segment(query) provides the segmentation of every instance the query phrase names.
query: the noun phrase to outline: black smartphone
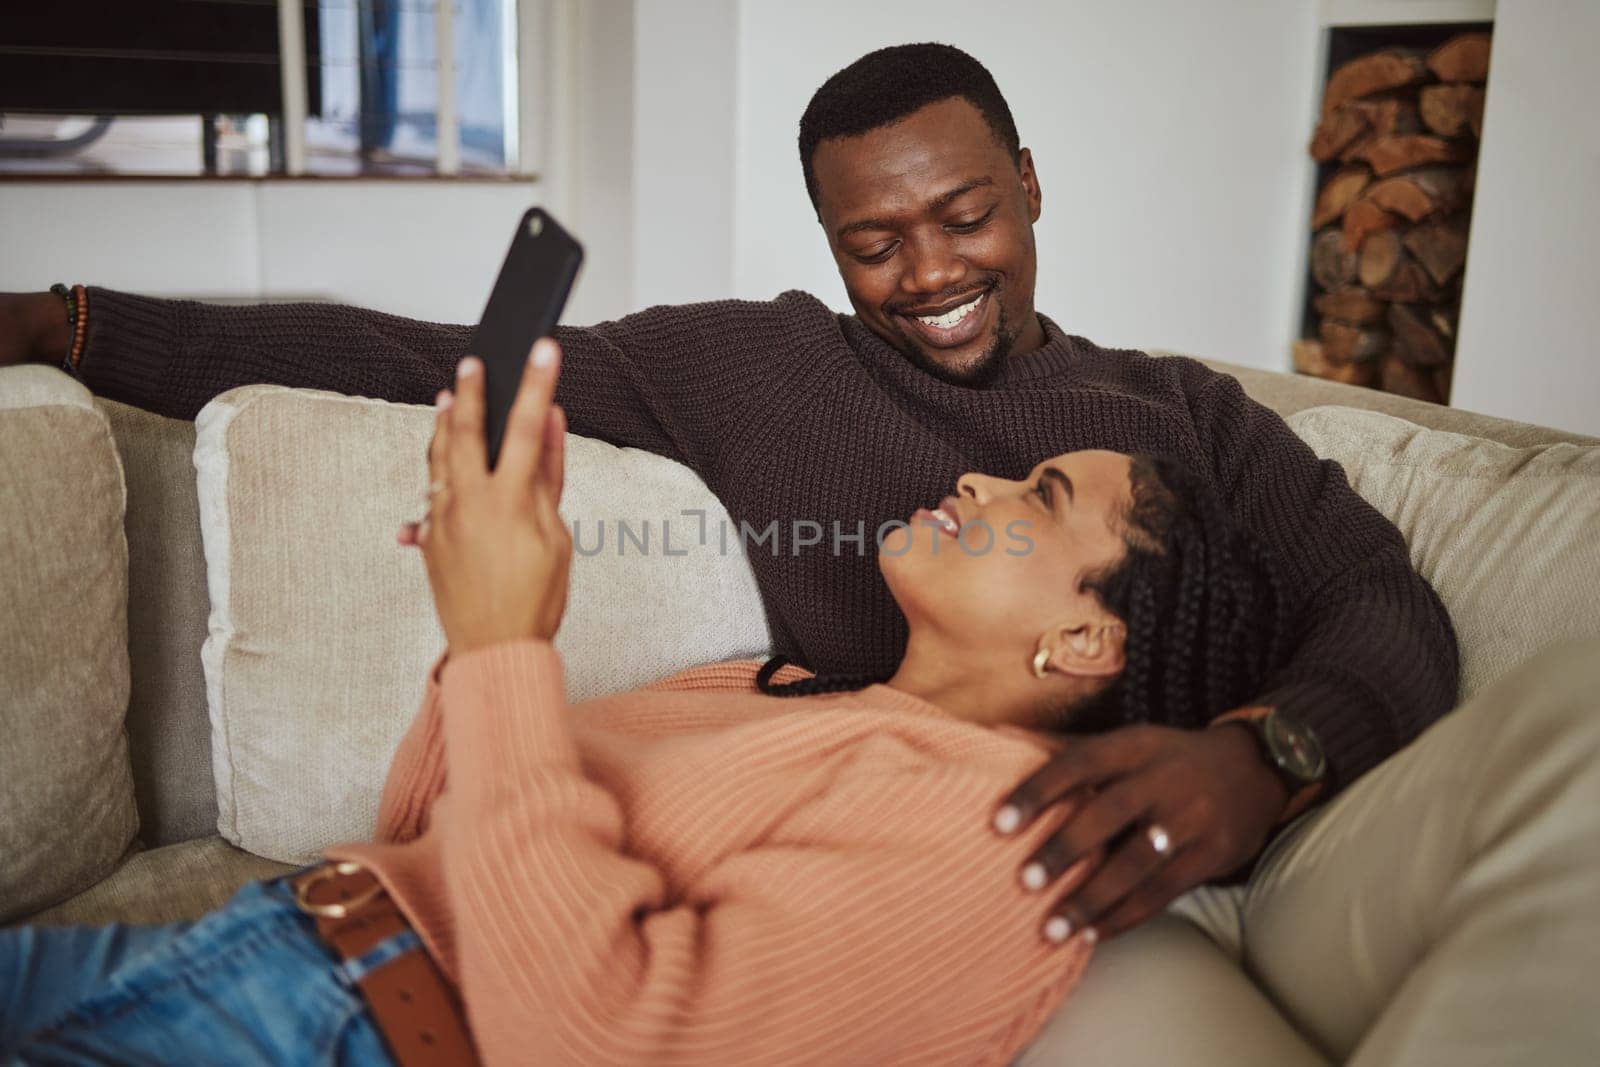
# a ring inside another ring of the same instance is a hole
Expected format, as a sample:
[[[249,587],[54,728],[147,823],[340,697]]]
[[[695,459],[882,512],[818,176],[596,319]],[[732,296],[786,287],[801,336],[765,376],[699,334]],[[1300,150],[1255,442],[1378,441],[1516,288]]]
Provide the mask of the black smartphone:
[[[550,334],[555,328],[582,263],[583,247],[543,209],[535,207],[523,214],[468,350],[482,359],[485,369],[485,423],[488,465],[492,470],[496,465],[510,411],[534,341]]]

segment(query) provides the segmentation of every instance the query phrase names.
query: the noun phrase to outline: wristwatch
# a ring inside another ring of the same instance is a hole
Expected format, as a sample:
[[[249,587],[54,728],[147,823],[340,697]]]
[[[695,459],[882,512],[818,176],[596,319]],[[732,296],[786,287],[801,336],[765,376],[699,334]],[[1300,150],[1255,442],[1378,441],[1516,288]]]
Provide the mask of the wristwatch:
[[[1253,707],[1230,711],[1212,720],[1209,727],[1237,721],[1248,727],[1256,740],[1264,758],[1289,789],[1290,798],[1279,821],[1291,819],[1307,807],[1326,779],[1327,763],[1321,744],[1310,727],[1287,713],[1275,708]]]

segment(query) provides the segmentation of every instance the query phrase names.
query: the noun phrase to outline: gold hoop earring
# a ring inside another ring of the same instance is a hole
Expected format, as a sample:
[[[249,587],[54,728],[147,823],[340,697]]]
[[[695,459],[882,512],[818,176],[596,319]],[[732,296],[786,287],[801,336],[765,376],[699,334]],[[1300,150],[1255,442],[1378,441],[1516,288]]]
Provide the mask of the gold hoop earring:
[[[1033,658],[1032,663],[1032,670],[1036,678],[1043,679],[1047,677],[1050,652],[1048,648],[1040,647]]]

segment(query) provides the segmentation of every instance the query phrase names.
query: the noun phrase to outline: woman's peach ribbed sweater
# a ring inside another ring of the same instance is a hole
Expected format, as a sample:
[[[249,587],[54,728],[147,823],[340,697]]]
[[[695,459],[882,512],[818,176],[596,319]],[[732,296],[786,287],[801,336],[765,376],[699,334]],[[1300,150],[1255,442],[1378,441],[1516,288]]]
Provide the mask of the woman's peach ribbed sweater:
[[[1064,814],[1059,811],[1009,839],[993,833],[989,820],[1000,799],[1052,749],[1043,736],[1017,728],[981,728],[893,688],[780,700],[755,692],[753,662],[698,668],[651,689],[568,706],[559,656],[548,643],[519,640],[456,655],[432,672],[420,711],[396,753],[383,793],[376,842],[330,847],[328,857],[361,861],[375,870],[462,994],[475,1041],[486,1064],[1006,1063],[1027,1045],[1075,984],[1092,950],[1048,943],[1039,932],[1056,894],[1024,891],[1017,870]]]

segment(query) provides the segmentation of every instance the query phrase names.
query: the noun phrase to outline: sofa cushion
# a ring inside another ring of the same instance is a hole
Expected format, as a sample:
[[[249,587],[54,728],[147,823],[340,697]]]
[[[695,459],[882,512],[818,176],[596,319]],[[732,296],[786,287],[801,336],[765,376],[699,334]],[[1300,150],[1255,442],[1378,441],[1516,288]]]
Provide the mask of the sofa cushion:
[[[421,698],[426,670],[443,647],[420,555],[394,541],[400,523],[420,517],[426,498],[425,450],[434,425],[432,409],[259,384],[224,393],[198,415],[195,458],[211,609],[204,659],[221,833],[228,841],[259,855],[291,863],[311,862],[328,843],[370,837],[388,763]],[[562,514],[578,525],[567,614],[556,643],[565,658],[568,693],[574,701],[636,687],[692,664],[763,653],[771,645],[754,578],[741,554],[721,555],[715,536],[698,545],[699,520],[682,517],[684,509],[703,509],[713,529],[727,512],[688,468],[653,455],[571,435]],[[618,538],[617,520],[627,520],[635,540]],[[651,529],[648,553],[637,546],[646,523]],[[672,552],[661,543],[666,521]]]
[[[1455,625],[1461,653],[1461,701],[1469,697],[1546,646],[1565,639],[1600,635],[1600,482],[1600,445],[1552,444],[1521,448],[1424,427],[1378,412],[1326,406],[1294,413],[1286,421],[1321,457],[1339,461],[1356,491],[1392,520],[1406,537],[1414,566],[1437,590]]]
[[[122,471],[108,426],[81,385],[52,367],[0,367],[0,606],[0,841],[0,921],[29,913],[74,894],[104,877],[128,849],[138,828],[124,720],[129,690],[126,619],[127,553],[123,529],[124,495]]]
[[[139,841],[148,848],[215,834],[217,807],[211,772],[209,731],[200,651],[206,635],[208,605],[193,464],[195,425],[96,397],[95,406],[108,420],[122,462],[128,502],[125,529],[128,546],[128,640],[130,691],[126,723],[140,820]]]
[[[1377,411],[1426,427],[1498,442],[1518,448],[1555,443],[1600,444],[1600,439],[1554,428],[1512,420],[1420,400],[1368,387],[1335,382],[1300,373],[1286,373],[1209,359],[1198,360],[1206,366],[1237,378],[1247,395],[1287,419],[1293,413],[1323,405]],[[1178,353],[1156,351],[1151,354],[1173,355]]]
[[[255,856],[231,845],[215,834],[133,854],[107,878],[83,892],[25,920],[32,925],[102,925],[115,922],[153,924],[195,920],[224,904],[245,883],[290,873],[298,867]]]
[[[1118,1067],[1236,1067],[1241,1064],[1263,1064],[1275,1067],[1320,1067],[1328,1062],[1290,1023],[1233,958],[1191,923],[1171,912],[1157,915],[1112,940],[1101,944],[1077,988],[1051,1017],[1029,1047],[1012,1061],[1012,1067],[1061,1067],[1065,1065],[1114,1065]]]

